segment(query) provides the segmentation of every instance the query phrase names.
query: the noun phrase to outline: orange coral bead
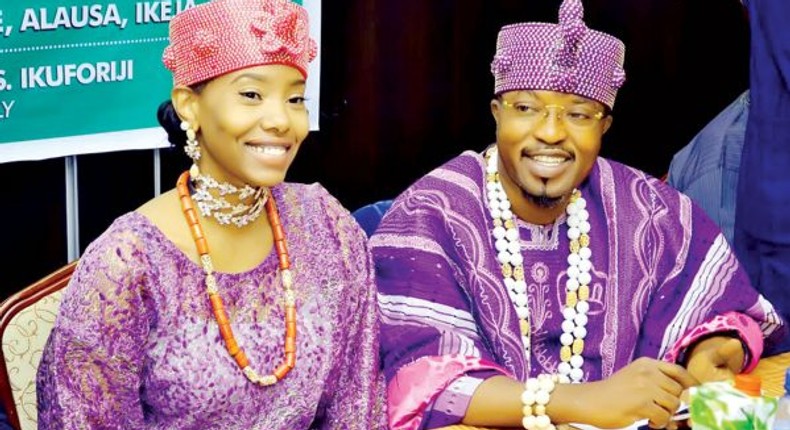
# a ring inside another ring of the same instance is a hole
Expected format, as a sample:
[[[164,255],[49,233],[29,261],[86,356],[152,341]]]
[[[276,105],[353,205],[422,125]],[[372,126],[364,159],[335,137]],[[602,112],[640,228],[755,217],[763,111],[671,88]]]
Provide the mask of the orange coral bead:
[[[218,309],[224,309],[224,305],[221,296],[218,294],[209,294],[210,303],[211,303],[212,309],[215,313]]]
[[[219,309],[215,309],[214,312],[215,319],[220,326],[225,325],[230,323],[229,319],[223,307]]]
[[[286,308],[286,312],[285,319],[286,317],[286,322],[289,323],[293,322],[295,324],[297,317],[296,308],[293,306],[287,306]]]
[[[188,182],[189,177],[188,172],[183,172],[179,177],[177,181],[177,189],[180,195],[189,195]]]
[[[194,209],[195,208],[189,208],[184,210],[184,213],[186,218],[189,225],[198,224],[199,220],[197,214]]]
[[[191,226],[190,224],[190,229],[193,239],[197,241],[198,240],[204,238],[204,234],[202,228],[199,224],[192,224]]]
[[[180,198],[182,210],[187,210],[191,209],[194,210],[194,206],[191,198],[188,192],[184,195],[180,195]]]
[[[247,357],[243,350],[239,350],[237,354],[233,356],[235,357],[234,358],[239,367],[243,369],[249,365],[249,362]]]
[[[195,240],[197,249],[199,254],[202,255],[206,255],[210,252],[209,251],[208,243],[206,239],[201,237],[201,238]]]
[[[272,231],[275,241],[284,241],[284,231],[281,225],[279,224],[273,224],[272,227]]]
[[[286,254],[288,253],[287,249],[287,245],[285,244],[284,240],[277,240],[279,241],[275,241],[275,247],[278,254]]]
[[[295,338],[291,337],[286,337],[285,342],[285,352],[288,353],[292,353],[296,352],[296,342]]]
[[[296,337],[297,329],[297,325],[295,321],[290,321],[286,323],[286,337],[291,337],[295,339]]]
[[[269,217],[270,224],[273,226],[281,226],[282,224],[281,220],[280,220],[278,212],[275,210],[267,210],[267,214]]]
[[[279,380],[283,379],[289,372],[292,369],[286,364],[284,363],[277,367],[277,368],[273,373],[277,378]]]
[[[296,361],[296,354],[294,353],[286,353],[286,360],[285,364],[290,368],[292,369],[295,367]]]
[[[223,339],[227,341],[227,340],[231,339],[235,339],[234,335],[233,334],[231,325],[228,323],[224,324],[219,325],[219,331]]]
[[[279,257],[279,267],[282,269],[289,269],[290,267],[290,263],[289,256],[286,254],[280,254]]]
[[[234,338],[230,338],[228,339],[224,339],[226,344],[226,348],[231,356],[235,356],[240,350],[240,349],[237,342]]]

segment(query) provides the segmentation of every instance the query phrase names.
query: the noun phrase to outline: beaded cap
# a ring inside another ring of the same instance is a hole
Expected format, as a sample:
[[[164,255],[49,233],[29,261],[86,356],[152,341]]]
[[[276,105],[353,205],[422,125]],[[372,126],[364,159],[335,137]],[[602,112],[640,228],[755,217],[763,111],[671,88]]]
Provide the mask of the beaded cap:
[[[236,70],[259,65],[282,64],[297,68],[305,78],[308,64],[317,54],[317,43],[309,37],[308,15],[305,9],[289,0],[214,0],[186,10],[175,16],[170,23],[170,44],[165,48],[162,58],[165,65],[173,73],[175,85],[193,85]]]
[[[617,91],[625,81],[625,73],[623,67],[625,46],[619,39],[604,33],[587,28],[583,21],[583,8],[581,0],[564,0],[560,7],[558,24],[529,22],[503,26],[498,35],[496,53],[491,64],[491,70],[495,80],[494,94],[515,90],[548,90],[575,94],[598,101],[612,109]]]

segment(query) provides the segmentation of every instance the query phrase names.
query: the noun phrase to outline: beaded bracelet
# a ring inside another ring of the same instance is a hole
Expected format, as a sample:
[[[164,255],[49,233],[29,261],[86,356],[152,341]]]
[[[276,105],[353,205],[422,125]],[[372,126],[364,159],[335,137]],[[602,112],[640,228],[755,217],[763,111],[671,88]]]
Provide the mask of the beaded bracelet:
[[[551,393],[559,381],[558,375],[541,374],[536,378],[529,378],[525,384],[525,389],[522,394],[521,399],[523,406],[523,416],[522,424],[525,430],[557,430],[546,413],[546,406],[549,402]]]

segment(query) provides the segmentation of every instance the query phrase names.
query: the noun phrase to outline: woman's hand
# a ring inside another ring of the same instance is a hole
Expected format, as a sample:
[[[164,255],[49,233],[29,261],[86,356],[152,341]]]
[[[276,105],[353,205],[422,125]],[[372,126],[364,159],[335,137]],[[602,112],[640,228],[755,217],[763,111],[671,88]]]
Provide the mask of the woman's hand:
[[[698,342],[692,349],[688,359],[686,367],[689,373],[700,382],[720,381],[733,379],[736,374],[740,372],[743,366],[745,356],[741,341],[737,338],[722,336],[715,336]]]
[[[647,418],[651,428],[665,428],[680,405],[680,395],[687,388],[699,383],[683,366],[647,358],[639,358],[605,380],[575,386],[562,384],[558,386],[557,391],[562,391],[565,397],[577,396],[575,406],[579,415],[572,421],[590,424],[600,428],[620,428],[628,426],[639,420]],[[551,402],[548,410],[551,414]]]

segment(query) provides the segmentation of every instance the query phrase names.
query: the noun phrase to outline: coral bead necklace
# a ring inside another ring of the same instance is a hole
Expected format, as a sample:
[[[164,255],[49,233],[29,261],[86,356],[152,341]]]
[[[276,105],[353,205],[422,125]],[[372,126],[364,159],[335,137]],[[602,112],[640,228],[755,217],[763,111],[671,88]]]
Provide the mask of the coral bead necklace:
[[[219,292],[207,241],[193,203],[188,184],[190,177],[189,172],[184,172],[177,181],[177,190],[182,210],[195,242],[205,276],[205,283],[214,316],[228,352],[248,379],[253,382],[265,386],[272,385],[281,380],[296,366],[296,316],[295,295],[292,288],[293,280],[284,232],[273,196],[267,199],[265,206],[273,234],[274,244],[278,257],[280,275],[285,297],[285,325],[286,329],[284,350],[285,359],[272,373],[261,376],[250,367],[248,359],[235,338]]]

